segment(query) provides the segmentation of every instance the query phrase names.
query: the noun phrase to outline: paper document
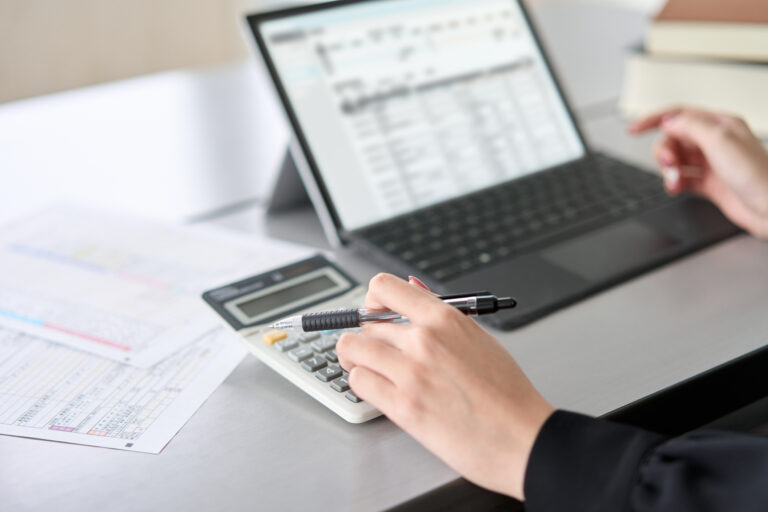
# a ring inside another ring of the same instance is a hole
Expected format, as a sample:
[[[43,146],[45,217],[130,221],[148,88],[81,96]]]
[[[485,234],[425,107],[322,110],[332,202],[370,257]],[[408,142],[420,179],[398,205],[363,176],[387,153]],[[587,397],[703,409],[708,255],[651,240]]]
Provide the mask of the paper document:
[[[220,326],[152,368],[143,369],[112,361],[32,336],[0,327],[0,434],[152,453],[159,453],[241,360],[245,352],[236,338]]]
[[[72,208],[56,208],[9,225],[0,230],[0,324],[98,355],[145,368],[154,365],[218,325],[217,320],[203,305],[200,296],[203,291],[309,255],[311,251],[297,246],[253,236],[246,238],[201,227],[170,227],[146,221]]]

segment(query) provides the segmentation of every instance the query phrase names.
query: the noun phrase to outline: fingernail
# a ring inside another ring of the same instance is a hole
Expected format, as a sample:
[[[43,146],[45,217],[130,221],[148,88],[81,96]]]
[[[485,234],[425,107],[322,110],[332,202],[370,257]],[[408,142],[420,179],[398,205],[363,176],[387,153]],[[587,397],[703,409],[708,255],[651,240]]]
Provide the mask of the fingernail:
[[[409,282],[425,289],[429,288],[418,278],[414,276],[409,276],[408,281],[409,279]]]
[[[672,166],[672,160],[669,156],[665,155],[664,155],[660,157],[660,161],[665,167],[669,167]]]
[[[665,180],[668,186],[672,187],[678,184],[680,180],[680,172],[678,168],[674,167],[665,167],[662,172]]]

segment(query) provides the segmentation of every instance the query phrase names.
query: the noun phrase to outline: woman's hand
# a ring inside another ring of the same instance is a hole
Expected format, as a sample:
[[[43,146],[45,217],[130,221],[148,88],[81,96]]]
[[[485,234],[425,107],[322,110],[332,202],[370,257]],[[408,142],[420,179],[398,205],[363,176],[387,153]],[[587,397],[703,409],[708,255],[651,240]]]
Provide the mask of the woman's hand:
[[[673,195],[688,191],[702,195],[716,204],[731,221],[758,237],[768,238],[768,153],[761,143],[752,133],[744,121],[735,117],[687,108],[678,108],[665,111],[637,122],[630,126],[630,132],[637,134],[659,127],[664,135],[654,151],[668,190]]]
[[[391,275],[380,274],[371,281],[366,306],[371,309],[390,309],[407,316],[411,325],[370,324],[359,334],[344,334],[337,345],[340,362],[350,373],[350,386],[359,396],[376,407],[455,470],[478,485],[522,499],[525,470],[532,447],[540,429],[554,409],[536,390],[507,351],[473,320],[439,300],[415,280],[410,284]]]

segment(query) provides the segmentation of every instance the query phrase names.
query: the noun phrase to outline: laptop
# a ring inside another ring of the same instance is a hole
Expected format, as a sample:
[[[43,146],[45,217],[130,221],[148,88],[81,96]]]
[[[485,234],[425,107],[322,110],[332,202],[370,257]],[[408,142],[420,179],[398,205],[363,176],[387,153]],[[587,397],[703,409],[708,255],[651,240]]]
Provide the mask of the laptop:
[[[252,15],[246,18],[294,132],[291,154],[330,240],[336,245],[352,246],[393,273],[417,275],[442,294],[484,289],[517,297],[520,307],[485,320],[500,329],[515,328],[590,295],[738,233],[712,204],[694,196],[668,197],[658,176],[589,149],[522,3],[517,0],[343,0]]]

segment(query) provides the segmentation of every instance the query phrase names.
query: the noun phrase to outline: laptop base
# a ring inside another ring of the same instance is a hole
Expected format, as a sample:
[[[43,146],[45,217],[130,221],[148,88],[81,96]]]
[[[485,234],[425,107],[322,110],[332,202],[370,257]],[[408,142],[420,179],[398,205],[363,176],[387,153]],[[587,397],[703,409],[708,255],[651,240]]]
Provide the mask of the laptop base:
[[[368,257],[381,263],[384,268],[402,275],[417,275],[438,293],[459,293],[472,289],[486,289],[496,294],[514,296],[520,302],[516,310],[504,312],[481,319],[488,325],[504,330],[520,327],[565,306],[740,233],[740,229],[735,226],[710,202],[694,196],[666,197],[660,187],[658,202],[638,212],[571,235],[541,245],[488,265],[479,265],[453,277],[441,279],[435,271],[424,271],[395,254],[388,253],[385,247],[375,241],[356,237],[354,245],[367,253]],[[648,176],[645,172],[635,168],[633,172]],[[446,246],[445,253],[451,252]]]

